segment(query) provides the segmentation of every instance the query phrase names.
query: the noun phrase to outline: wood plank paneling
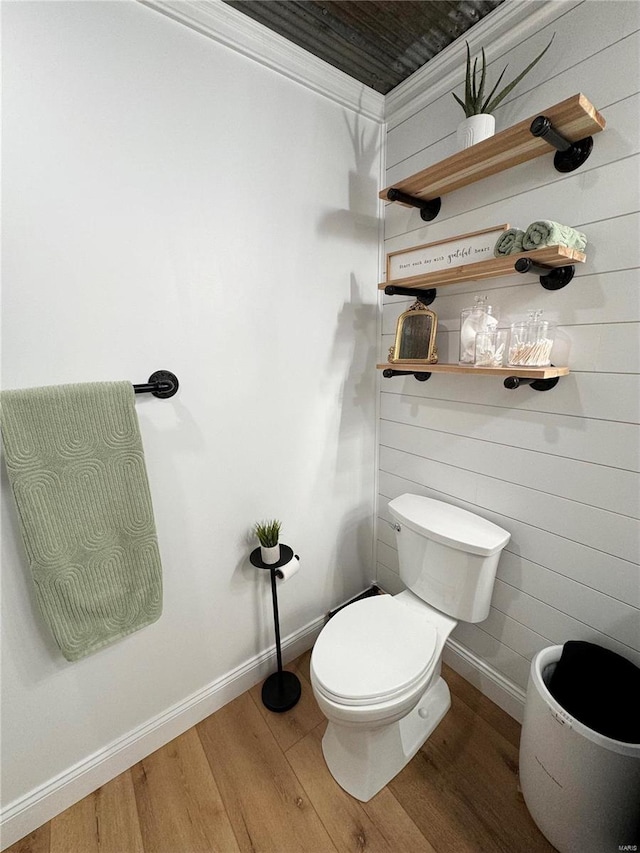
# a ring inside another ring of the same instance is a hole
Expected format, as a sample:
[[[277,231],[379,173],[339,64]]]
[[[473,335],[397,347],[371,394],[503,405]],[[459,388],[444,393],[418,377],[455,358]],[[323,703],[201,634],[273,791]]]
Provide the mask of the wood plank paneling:
[[[377,582],[384,591],[390,594],[395,595],[403,591],[405,587],[398,574],[379,561],[376,563],[377,576]]]
[[[523,208],[520,195],[512,194],[497,200],[489,193],[482,182],[484,192],[472,202],[465,202],[462,197],[473,193],[474,187],[464,189],[450,197],[462,206],[459,215],[452,216],[450,209],[449,217],[434,220],[434,226],[426,227],[415,210],[395,205],[387,205],[388,221],[385,227],[386,251],[420,245],[477,230],[479,224],[489,227],[498,223],[507,222],[525,227],[532,221],[551,218],[550,210],[555,220],[574,227],[578,227],[636,212],[638,203],[634,192],[638,177],[638,153],[634,153],[618,160],[587,171],[589,178],[588,193],[585,189],[585,177],[580,171],[574,172],[552,183],[529,187],[526,191],[527,205]],[[616,193],[609,192],[613,184],[617,187]],[[396,241],[391,238],[407,235]],[[547,167],[552,170],[554,166],[550,162]]]
[[[602,466],[597,482],[593,476],[593,466],[588,463],[542,453],[444,433],[417,426],[382,420],[380,438],[381,446],[440,461],[447,464],[553,494],[593,506],[635,517],[640,517],[640,474]]]
[[[639,651],[640,651],[640,622],[638,609],[626,603],[602,593],[583,583],[579,583],[533,562],[525,560],[519,555],[506,551],[500,563],[497,577],[514,588],[554,606],[559,610]]]
[[[530,666],[530,661],[525,657],[512,649],[500,639],[493,637],[482,629],[481,625],[460,622],[452,633],[452,638],[473,651],[475,655],[479,657],[491,667],[504,675],[512,682],[524,690],[527,685]]]
[[[575,287],[580,288],[580,301],[576,300],[571,285],[553,293],[552,299],[545,299],[537,280],[527,283],[522,276],[509,278],[507,286],[502,281],[489,282],[481,289],[490,304],[496,307],[501,323],[506,318],[517,317],[537,308],[544,302],[545,317],[554,325],[575,326],[587,324],[609,324],[615,327],[622,322],[640,322],[640,298],[633,300],[628,298],[638,287],[637,269],[579,275],[574,280]],[[446,289],[438,294],[436,303],[439,328],[452,332],[458,332],[460,312],[471,305],[478,286],[473,286],[471,294],[462,287]],[[389,303],[385,304],[383,336],[394,335],[398,316],[411,305],[412,298],[388,297]],[[633,240],[633,226],[640,225],[639,217],[623,217],[625,222],[629,219],[628,238]]]
[[[640,667],[640,653],[637,649],[638,643],[638,631],[633,635],[632,625],[638,622],[636,613],[631,615],[632,623],[620,632],[615,624],[609,623],[606,627],[608,631],[626,637],[631,634],[633,646],[627,644],[598,630],[593,626],[558,609],[556,601],[549,603],[497,579],[493,599],[493,608],[512,618],[524,627],[529,627],[533,632],[547,640],[546,644],[562,644],[569,639],[582,640],[596,643],[626,657]],[[527,657],[526,650],[514,646],[515,650]],[[483,623],[483,628],[496,636],[493,630]]]
[[[637,323],[627,323],[572,326],[564,323],[558,324],[555,330],[555,341],[551,354],[551,363],[555,365],[571,363],[571,373],[590,372],[629,374],[638,374],[640,370],[640,329]],[[459,329],[446,328],[441,322],[436,338],[436,343],[440,364],[456,363],[459,356]],[[383,353],[394,343],[394,336],[388,335],[388,341],[383,338]],[[482,376],[481,372],[467,366],[466,370]],[[526,320],[526,314],[520,312],[514,316]],[[545,312],[545,319],[553,323],[551,316]],[[439,372],[437,364],[432,372]],[[517,375],[515,368],[510,375]]]
[[[551,393],[535,392],[527,388],[512,391],[505,389],[501,381],[483,377],[479,379],[465,375],[450,377],[435,375],[430,381],[418,383],[412,376],[399,376],[387,381],[391,390],[386,393],[409,393],[414,396],[432,400],[457,402],[463,400],[485,406],[493,405],[516,409],[567,415],[573,418],[584,418],[616,421],[624,423],[638,424],[640,417],[640,376],[611,373],[605,374],[575,372],[563,378]]]
[[[548,639],[527,627],[519,621],[494,607],[491,607],[487,618],[480,623],[482,630],[494,637],[520,655],[530,661],[537,652],[548,646]]]
[[[639,450],[637,374],[640,360],[637,340],[638,300],[638,190],[622,184],[635,174],[638,146],[637,93],[614,93],[611,85],[611,112],[621,127],[582,176],[542,178],[542,162],[531,163],[526,176],[505,182],[505,175],[483,184],[489,190],[481,195],[473,189],[454,194],[438,227],[421,225],[414,213],[387,207],[387,251],[472,230],[495,220],[522,224],[517,211],[524,210],[528,221],[536,217],[543,200],[554,212],[548,216],[583,228],[589,233],[588,261],[570,287],[550,296],[507,276],[493,287],[479,286],[506,316],[550,304],[549,318],[560,326],[559,335],[572,344],[571,376],[552,394],[509,399],[497,385],[456,376],[455,384],[435,375],[428,384],[400,378],[381,383],[380,492],[383,499],[411,490],[449,500],[481,513],[512,531],[511,552],[503,556],[503,580],[497,580],[497,601],[484,628],[460,625],[455,637],[519,684],[526,685],[526,662],[538,646],[576,636],[588,638],[636,659],[640,593],[638,569],[638,480]],[[469,304],[473,286],[443,289],[434,305],[441,329],[438,346],[451,360],[457,336],[460,310]],[[393,539],[383,522],[379,534],[378,559],[382,575],[397,584],[397,559]],[[386,354],[398,315],[411,299],[385,299],[380,352]],[[603,208],[598,189],[605,174],[612,178],[611,206]],[[617,46],[620,56],[638,52],[638,37]]]
[[[636,519],[583,504],[540,491],[482,475],[426,458],[383,447],[380,451],[380,469],[404,478],[414,483],[450,493],[457,497],[510,518],[522,521],[609,554],[631,561],[637,557],[640,525]]]
[[[605,593],[614,602],[622,602],[624,615],[634,614],[640,606],[640,585],[637,565],[548,532],[532,525],[523,523],[482,509],[482,515],[489,520],[510,531],[511,537],[502,555],[498,568],[498,576],[509,567],[510,559],[519,561],[518,570],[525,579],[528,575],[525,566],[545,566],[561,577],[572,578],[587,588]],[[381,487],[385,493],[378,510],[380,522],[379,526],[378,559],[392,571],[398,573],[398,557],[395,543],[391,539],[386,506],[388,500],[410,490],[420,494],[449,502],[471,511],[479,511],[476,505],[427,488],[415,488],[407,481],[389,474],[382,473],[380,477]],[[518,590],[523,584],[518,577],[511,582]],[[543,588],[536,587],[536,593],[542,594]],[[551,602],[557,606],[557,600],[552,597]]]
[[[510,554],[522,561],[520,571],[525,572],[526,561],[547,568],[563,577],[569,578],[634,608],[640,608],[640,576],[637,564],[617,558],[533,526],[483,509],[482,516],[510,531],[511,538],[505,549],[498,570],[500,574],[503,559],[507,567]],[[378,516],[382,523],[378,524],[379,542],[383,543],[378,557],[393,570],[398,571],[396,544],[387,521],[391,519],[386,508],[389,499],[410,490],[411,486],[407,481],[383,472],[379,478],[384,495],[379,501]],[[470,511],[478,511],[474,504],[426,488],[413,489],[417,493],[447,501]],[[519,588],[520,584],[517,580],[513,584]]]
[[[609,275],[613,272],[630,271],[628,282],[630,289],[626,292],[627,304],[626,311],[631,312],[630,319],[636,319],[637,306],[635,297],[638,283],[635,272],[640,264],[640,248],[636,238],[640,224],[640,215],[633,211],[610,219],[581,222],[573,220],[573,225],[586,233],[589,240],[586,253],[588,259],[577,268],[575,279],[561,291],[544,295],[536,279],[516,274],[479,285],[471,283],[456,285],[455,290],[445,288],[433,305],[440,319],[440,303],[445,307],[443,317],[447,319],[447,306],[455,294],[483,293],[529,281],[530,292],[527,298],[532,299],[536,296],[551,310],[565,296],[565,312],[582,310],[583,301],[579,292],[583,278],[595,275]],[[387,241],[387,252],[416,245],[420,238],[425,239],[425,234],[406,232],[401,238]],[[596,295],[596,301],[587,299],[586,304],[596,308],[600,305],[606,316],[609,293],[605,282]],[[513,224],[526,228],[533,218],[519,208],[509,220]],[[463,304],[449,314],[448,318],[458,322],[462,308],[474,303],[467,296]],[[452,226],[444,224],[440,231],[440,235],[452,234]],[[385,297],[385,304],[398,301],[399,297]],[[558,319],[571,321],[571,316],[565,313]],[[477,221],[477,214],[469,214],[469,222]],[[497,205],[496,211],[491,211],[494,217],[501,212]],[[517,303],[513,303],[512,310],[517,309]],[[488,222],[498,222],[492,218]],[[598,314],[593,319],[600,319]]]
[[[383,391],[380,402],[381,417],[393,421],[431,428],[435,430],[521,448],[636,472],[640,469],[640,458],[636,449],[640,432],[638,425],[595,418],[577,418],[554,412],[532,411],[525,407],[526,399],[518,409],[518,399],[514,399],[525,388],[514,392],[504,391],[508,396],[497,404],[476,399],[467,402],[440,398],[434,401],[413,393],[419,383],[412,379],[412,385],[401,377],[387,381],[400,383],[397,392]],[[462,377],[456,377],[457,385]],[[557,392],[558,388],[546,395]]]

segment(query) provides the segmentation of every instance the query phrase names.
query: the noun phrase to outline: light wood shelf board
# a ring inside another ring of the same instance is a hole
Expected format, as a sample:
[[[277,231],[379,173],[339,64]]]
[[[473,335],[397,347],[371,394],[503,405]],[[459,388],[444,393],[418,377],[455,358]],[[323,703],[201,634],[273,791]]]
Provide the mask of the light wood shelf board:
[[[419,289],[456,284],[468,281],[481,280],[513,274],[517,274],[514,268],[515,263],[519,258],[526,257],[539,264],[551,267],[556,267],[585,262],[586,254],[563,246],[552,246],[530,251],[491,259],[402,279],[397,279],[378,284],[378,289],[383,290],[388,285]],[[529,274],[527,281],[538,281],[534,274]]]
[[[569,367],[558,367],[554,366],[542,367],[510,367],[510,366],[495,368],[444,363],[428,364],[417,362],[408,362],[406,363],[392,363],[376,364],[377,369],[389,369],[400,371],[426,373],[448,373],[471,374],[501,377],[515,376],[521,378],[546,379],[569,375]]]
[[[532,122],[538,115],[545,115],[551,122],[555,130],[569,141],[574,142],[603,130],[606,123],[604,118],[583,94],[579,93],[551,107],[539,111],[529,118],[497,134],[407,178],[393,184],[380,192],[379,197],[387,200],[387,191],[393,187],[411,196],[427,200],[440,197],[482,179],[543,155],[553,153],[554,149],[542,139],[532,135],[529,129]]]

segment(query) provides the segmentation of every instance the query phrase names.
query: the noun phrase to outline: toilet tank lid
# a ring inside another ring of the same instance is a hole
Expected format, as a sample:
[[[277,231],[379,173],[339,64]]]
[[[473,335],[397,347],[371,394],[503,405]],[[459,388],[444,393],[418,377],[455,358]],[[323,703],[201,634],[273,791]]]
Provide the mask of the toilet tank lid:
[[[492,555],[504,548],[510,538],[510,533],[489,521],[473,513],[453,505],[419,495],[403,494],[389,502],[388,506],[391,514],[399,523],[404,524],[417,533],[447,546],[482,556]]]

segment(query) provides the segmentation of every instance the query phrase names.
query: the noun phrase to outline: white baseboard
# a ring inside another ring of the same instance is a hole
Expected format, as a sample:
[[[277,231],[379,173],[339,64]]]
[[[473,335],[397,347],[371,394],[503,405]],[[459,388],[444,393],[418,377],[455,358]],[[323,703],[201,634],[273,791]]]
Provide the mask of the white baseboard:
[[[526,692],[508,679],[454,639],[448,638],[443,654],[443,660],[455,671],[468,681],[512,717],[522,724]]]
[[[98,751],[6,807],[0,817],[0,849],[5,849],[162,746],[175,738],[265,678],[274,668],[275,650],[271,649],[258,655],[104,748]],[[283,661],[287,662],[297,657],[312,646],[326,621],[323,615],[282,640]]]

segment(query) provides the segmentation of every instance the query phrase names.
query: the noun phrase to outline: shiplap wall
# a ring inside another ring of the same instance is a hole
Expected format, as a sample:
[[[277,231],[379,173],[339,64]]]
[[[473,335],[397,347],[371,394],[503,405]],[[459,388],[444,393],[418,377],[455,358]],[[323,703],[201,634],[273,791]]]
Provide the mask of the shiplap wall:
[[[494,79],[506,62],[512,72],[527,65],[556,32],[550,51],[495,113],[499,131],[581,90],[605,116],[608,128],[594,138],[594,152],[586,164],[573,174],[561,175],[553,169],[551,154],[444,197],[440,216],[426,225],[415,210],[387,204],[385,218],[385,252],[392,251],[507,222],[523,228],[536,219],[553,219],[583,230],[589,238],[586,262],[569,286],[557,292],[544,291],[533,277],[513,276],[441,289],[432,307],[438,315],[440,361],[457,361],[460,312],[481,292],[499,309],[503,325],[524,317],[529,309],[540,308],[559,329],[554,363],[569,363],[572,373],[550,392],[540,393],[526,387],[509,392],[494,378],[434,374],[426,384],[405,376],[381,381],[377,568],[379,583],[393,593],[401,589],[394,534],[388,522],[387,501],[405,491],[430,496],[473,510],[511,532],[511,539],[500,561],[490,615],[481,625],[459,624],[452,637],[476,664],[521,692],[526,686],[531,657],[541,648],[571,639],[584,639],[601,644],[640,664],[639,484],[638,373],[640,363],[639,212],[639,3],[592,0],[547,5],[540,26],[506,49],[489,64]],[[447,91],[413,114],[388,123],[387,186],[455,152],[455,127],[463,115]],[[379,359],[385,362],[398,315],[414,300],[385,297]],[[473,53],[482,45],[471,40]]]

